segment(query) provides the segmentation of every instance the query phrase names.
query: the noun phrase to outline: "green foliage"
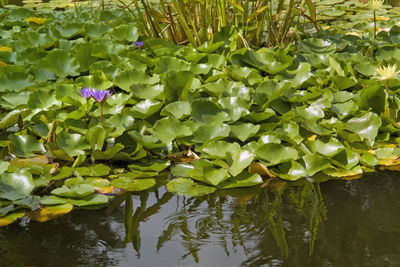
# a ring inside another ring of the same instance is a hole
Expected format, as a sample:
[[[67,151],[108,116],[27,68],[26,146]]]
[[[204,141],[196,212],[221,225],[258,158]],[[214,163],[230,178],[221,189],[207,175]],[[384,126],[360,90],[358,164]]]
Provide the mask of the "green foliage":
[[[213,0],[195,1],[173,0],[164,0],[151,4],[147,1],[130,1],[118,0],[140,23],[146,36],[167,38],[177,44],[189,43],[195,47],[205,45],[209,42],[228,39],[235,40],[238,46],[255,46],[260,47],[263,43],[270,47],[282,44],[294,38],[293,32],[307,24],[300,19],[303,18],[317,29],[316,8],[314,2],[310,0],[301,1],[293,0],[281,0],[277,1],[265,0],[250,1],[246,0]],[[230,50],[234,50],[233,45]]]
[[[142,32],[140,26],[118,9],[105,12],[82,9],[78,20],[75,11],[49,12],[20,8],[0,10],[0,155],[0,215],[7,223],[21,216],[38,205],[60,205],[61,214],[72,206],[102,207],[109,202],[109,195],[117,195],[127,191],[152,190],[153,186],[167,184],[171,191],[190,196],[210,194],[219,189],[247,187],[263,184],[265,179],[275,176],[290,181],[313,176],[317,182],[322,174],[338,177],[360,174],[377,166],[396,164],[400,155],[397,145],[400,134],[398,119],[400,106],[399,81],[390,79],[388,91],[376,76],[376,66],[399,63],[398,29],[394,26],[387,34],[379,33],[375,42],[366,29],[368,25],[354,27],[354,32],[366,34],[361,38],[342,30],[318,32],[284,48],[237,49],[237,35],[254,36],[250,25],[263,11],[251,18],[247,27],[230,28],[220,25],[212,40],[207,38],[195,45],[180,46],[166,40],[148,38],[149,32]],[[93,87],[112,90],[113,94],[100,107],[92,98],[86,99],[79,95],[78,88]],[[246,14],[243,2],[225,2],[227,23],[235,13],[239,21]],[[37,24],[24,20],[33,16],[53,19]],[[325,16],[340,17],[342,12],[326,12]],[[130,42],[144,40],[143,47],[133,46]],[[201,7],[202,3],[193,1],[190,8]],[[333,28],[328,17],[320,21]],[[172,173],[169,182],[162,176],[167,172]],[[248,18],[258,10],[247,13]],[[103,120],[99,120],[102,108]],[[147,12],[145,20],[151,19]],[[284,13],[290,10],[282,7]]]

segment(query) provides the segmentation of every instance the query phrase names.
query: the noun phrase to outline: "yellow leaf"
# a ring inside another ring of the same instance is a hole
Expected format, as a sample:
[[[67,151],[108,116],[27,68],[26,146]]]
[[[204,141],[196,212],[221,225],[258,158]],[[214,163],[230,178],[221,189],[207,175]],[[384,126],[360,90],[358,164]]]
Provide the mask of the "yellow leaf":
[[[102,194],[109,194],[114,192],[114,188],[115,189],[107,179],[99,178],[89,178],[85,180],[86,182],[86,184],[93,186],[96,192]]]
[[[73,208],[73,204],[67,203],[66,204],[51,206],[47,206],[37,209],[33,211],[29,212],[27,216],[34,221],[43,222],[51,220],[66,214],[70,212]]]
[[[12,213],[2,217],[0,217],[0,227],[8,225],[12,223],[16,220],[23,217],[25,214],[25,212],[15,212],[13,213]]]
[[[341,178],[344,180],[345,180],[349,181],[358,179],[362,177],[362,175],[355,175],[353,176],[348,176]]]
[[[388,21],[391,19],[388,17],[380,16],[376,16],[376,20],[379,21]]]
[[[29,18],[28,19],[27,17],[26,22],[32,22],[36,24],[40,25],[44,24],[48,19],[49,21],[49,18],[31,17]]]
[[[11,52],[14,50],[12,48],[8,47],[0,47],[0,52]]]
[[[396,158],[391,158],[393,159],[379,159],[378,161],[378,165],[386,166],[390,166],[399,165],[400,163],[400,159]]]
[[[4,67],[8,65],[4,62],[0,61],[0,67]]]
[[[395,148],[396,148],[398,147],[394,144],[386,144],[382,147]]]
[[[49,161],[47,157],[42,155],[38,155],[38,156],[31,158],[16,158],[12,161],[10,162],[10,166],[13,166],[19,168],[37,166],[45,166]]]
[[[356,32],[352,31],[354,32],[347,32],[346,35],[352,35],[360,37],[360,33]]]
[[[330,168],[326,169],[323,171],[324,173],[333,177],[337,177],[339,178],[357,176],[362,174],[363,172],[362,168],[358,166],[357,166],[350,170],[342,169]]]
[[[267,176],[273,178],[275,177],[275,175],[271,173],[265,165],[259,162],[255,162],[251,163],[248,169],[249,173],[256,174],[258,174],[262,176]]]
[[[318,135],[313,135],[309,137],[308,140],[308,141],[312,141],[316,140],[317,136]]]

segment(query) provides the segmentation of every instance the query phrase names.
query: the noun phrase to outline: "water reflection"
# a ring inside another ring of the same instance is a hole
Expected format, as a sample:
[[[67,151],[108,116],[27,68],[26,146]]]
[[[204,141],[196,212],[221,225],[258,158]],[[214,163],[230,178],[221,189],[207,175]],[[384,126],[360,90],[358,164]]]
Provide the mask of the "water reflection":
[[[115,198],[108,209],[95,211],[79,210],[53,221],[43,223],[31,222],[27,220],[0,229],[0,266],[158,266],[284,266],[400,266],[400,231],[397,224],[400,220],[398,194],[400,187],[400,181],[395,173],[380,172],[354,181],[330,181],[319,184],[303,180],[293,183],[273,180],[263,188],[227,190],[200,198],[186,198],[169,193],[162,187],[139,194],[125,194]]]
[[[108,217],[103,216],[99,217],[99,211],[79,210],[67,216],[63,217],[57,220],[47,222],[42,224],[40,223],[24,221],[18,225],[11,225],[0,230],[0,266],[8,267],[19,266],[118,266],[119,259],[109,248],[116,248],[121,247],[123,240],[123,233],[119,234],[117,230],[118,226],[115,222],[123,219],[122,216],[115,215]]]
[[[184,251],[180,258],[184,260],[190,257],[194,262],[199,263],[199,251],[211,244],[220,246],[226,255],[234,254],[238,248],[250,257],[242,264],[247,265],[259,264],[264,261],[265,247],[278,249],[283,259],[289,255],[286,231],[292,231],[292,227],[296,227],[296,222],[290,221],[292,217],[305,221],[308,227],[303,227],[304,242],[309,244],[309,253],[311,254],[317,236],[318,226],[326,217],[326,212],[321,193],[319,184],[304,180],[289,184],[285,182],[276,180],[271,182],[266,188],[226,190],[200,198],[189,198],[174,196],[168,192],[164,192],[160,198],[157,191],[155,192],[157,201],[148,208],[149,192],[137,196],[125,195],[125,243],[131,242],[139,259],[141,254],[140,222],[146,221],[151,215],[156,214],[159,209],[174,198],[175,204],[175,210],[164,218],[164,224],[156,246],[157,253],[169,242],[180,243]],[[137,203],[134,209],[134,202]]]

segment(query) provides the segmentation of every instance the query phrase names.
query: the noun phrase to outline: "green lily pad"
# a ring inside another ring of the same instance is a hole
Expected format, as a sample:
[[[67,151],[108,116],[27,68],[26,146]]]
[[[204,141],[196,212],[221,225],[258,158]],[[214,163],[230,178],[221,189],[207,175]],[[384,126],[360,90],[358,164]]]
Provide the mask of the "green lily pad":
[[[372,112],[368,112],[362,116],[353,118],[347,121],[346,125],[348,129],[357,134],[361,137],[362,140],[366,140],[368,145],[372,146],[378,133],[379,129],[382,124],[382,122],[380,118],[377,114]]]
[[[212,124],[210,125],[204,125],[197,128],[194,132],[192,141],[196,143],[204,143],[217,140],[222,139],[229,136],[230,128],[228,125],[224,124]]]
[[[11,66],[7,66],[2,68],[1,67],[2,71],[0,73],[0,91],[4,92],[5,91],[10,91],[17,92],[21,91],[21,90],[31,86],[34,85],[33,77],[27,72],[25,70]]]
[[[255,135],[256,135],[260,128],[260,125],[256,125],[249,123],[236,123],[238,124],[230,125],[232,135],[239,139],[240,141],[244,142],[249,138]]]
[[[174,116],[175,118],[180,119],[184,118],[190,115],[192,110],[190,103],[186,101],[176,101],[165,106],[161,111],[160,115],[165,116]]]
[[[34,109],[45,109],[49,108],[54,105],[58,105],[62,104],[57,100],[56,101],[56,96],[52,93],[48,91],[44,90],[37,90],[30,94],[29,98],[27,103],[29,108]]]
[[[207,143],[200,148],[201,156],[204,158],[209,158],[226,159],[227,157],[227,153],[234,153],[241,148],[239,144],[235,142],[233,143],[225,141],[213,141]]]
[[[160,110],[163,105],[163,102],[161,102],[154,100],[147,99],[138,103],[132,108],[130,110],[134,118],[144,119],[154,114],[155,113]]]
[[[300,50],[307,53],[322,54],[332,54],[335,52],[336,48],[336,44],[331,42],[331,41],[318,38],[311,38],[300,41],[298,46]]]
[[[4,173],[8,168],[10,164],[9,162],[4,161],[0,160],[0,174]]]
[[[151,161],[143,163],[140,163],[128,165],[128,168],[132,170],[137,170],[145,172],[147,171],[156,172],[160,172],[167,168],[171,165],[170,161],[154,160],[156,161]]]
[[[95,126],[90,128],[87,132],[86,136],[88,141],[90,145],[93,150],[102,150],[106,136],[106,131],[103,126],[97,125]]]
[[[81,176],[90,176],[95,177],[104,176],[109,174],[111,169],[110,167],[103,164],[96,164],[92,166],[82,167],[75,168],[75,172]]]
[[[256,153],[257,158],[261,160],[266,161],[266,166],[270,166],[278,164],[284,162],[292,160],[296,160],[298,158],[298,154],[297,150],[291,147],[288,147],[281,144],[273,143],[266,143],[268,144],[264,144],[257,148]]]
[[[164,118],[157,121],[154,126],[153,129],[154,133],[160,141],[161,140],[164,144],[168,144],[178,137],[190,136],[192,133],[191,129],[185,125],[180,121],[177,119],[173,117],[167,117],[169,118]]]
[[[315,140],[310,142],[310,147],[314,153],[318,153],[324,156],[328,157],[332,157],[336,155],[346,148],[344,146],[339,140],[333,137],[329,139],[325,139],[321,140],[322,139]]]
[[[253,162],[254,156],[255,155],[247,150],[244,150],[240,149],[242,150],[237,150],[233,152],[228,152],[228,160],[230,163],[229,173],[233,176],[237,176],[238,175]]]
[[[249,187],[261,184],[263,183],[263,181],[260,175],[256,174],[252,174],[250,173],[246,170],[247,171],[244,171],[238,175],[227,180],[223,183],[218,186],[219,188],[224,189],[234,188]]]
[[[228,120],[228,115],[227,113],[222,111],[218,105],[212,101],[202,98],[197,100],[192,103],[192,113],[193,119],[198,121],[201,122],[210,124],[211,123],[220,123],[224,121]]]
[[[82,198],[90,195],[94,193],[94,187],[90,185],[85,184],[81,184],[79,185],[75,185],[70,188],[66,186],[63,186],[55,189],[51,191],[51,194],[61,197],[74,198]]]
[[[133,42],[137,40],[139,36],[139,34],[138,30],[135,25],[131,24],[124,24],[117,27],[116,27],[110,32],[111,36],[120,41],[124,41]]]
[[[63,132],[57,136],[57,143],[60,148],[67,153],[70,157],[74,157],[79,155],[83,155],[85,154],[85,150],[89,150],[90,146],[86,139],[82,135],[78,134],[70,134]]]
[[[249,50],[246,52],[243,58],[243,61],[259,69],[267,72],[271,74],[275,74],[280,72],[288,68],[292,64],[294,57],[287,55],[284,51],[278,50],[273,53],[266,49],[261,49],[256,52]]]
[[[26,134],[21,134],[17,136],[13,135],[9,135],[9,138],[11,142],[11,147],[12,153],[18,157],[23,157],[27,158],[34,157],[36,152],[37,153],[44,153],[45,149],[42,143],[41,143],[34,137],[30,135]]]
[[[32,112],[28,109],[23,109],[21,110],[15,110],[11,111],[4,116],[0,121],[0,129],[5,129],[17,124],[19,120],[21,120],[31,113]]]
[[[59,49],[55,49],[50,52],[47,55],[38,65],[41,66],[55,73],[58,77],[74,76],[78,76],[79,63],[74,57],[64,50]]]
[[[106,75],[103,71],[99,70],[100,71],[93,71],[91,75],[87,76],[81,76],[76,79],[75,82],[77,85],[81,85],[80,87],[94,88],[104,90],[104,89],[108,89],[113,86],[113,81],[112,83],[111,78]]]
[[[274,171],[273,173],[279,177],[283,179],[291,181],[295,181],[306,175],[306,171],[304,167],[300,164],[298,162],[291,160],[293,161],[283,163],[278,166],[279,171]]]
[[[167,183],[167,189],[172,192],[181,195],[191,197],[197,197],[205,195],[212,193],[216,190],[216,188],[195,183],[193,180],[185,178],[175,178]]]
[[[85,32],[86,30],[81,23],[67,22],[68,23],[63,23],[55,27],[62,37],[69,39]]]
[[[29,172],[22,170],[16,172],[10,173],[4,173],[0,174],[0,198],[12,200],[22,199],[27,197],[29,197],[35,186],[32,176]]]
[[[147,189],[155,185],[156,184],[155,179],[143,178],[145,179],[132,179],[125,177],[121,177],[111,181],[112,186],[129,191],[142,191]]]
[[[159,82],[159,78],[158,75],[156,75],[150,76],[143,71],[141,71],[134,69],[130,69],[132,70],[125,70],[119,73],[114,79],[114,83],[122,89],[127,92],[131,92],[131,86],[132,86],[136,84],[144,84],[151,85],[155,84]]]
[[[155,99],[153,98],[161,99],[163,99],[159,97],[163,94],[164,88],[164,86],[160,84],[153,85],[143,84],[135,84],[130,87],[130,88],[134,96],[141,99]]]

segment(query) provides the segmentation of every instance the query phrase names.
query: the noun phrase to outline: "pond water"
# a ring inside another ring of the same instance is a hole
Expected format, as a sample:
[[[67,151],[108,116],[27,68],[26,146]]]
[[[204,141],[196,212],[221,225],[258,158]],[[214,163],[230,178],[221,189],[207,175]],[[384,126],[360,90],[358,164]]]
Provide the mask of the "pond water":
[[[136,195],[121,195],[108,208],[94,211],[78,210],[58,219],[44,223],[25,220],[0,229],[0,266],[182,266],[400,266],[400,203],[399,199],[400,185],[400,174],[392,172],[378,172],[353,181],[333,180],[318,184],[304,180],[293,183],[278,181],[272,182],[255,193],[254,188],[220,192],[201,198],[186,198],[166,192],[163,187]]]

